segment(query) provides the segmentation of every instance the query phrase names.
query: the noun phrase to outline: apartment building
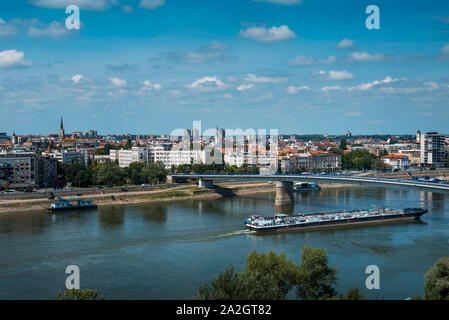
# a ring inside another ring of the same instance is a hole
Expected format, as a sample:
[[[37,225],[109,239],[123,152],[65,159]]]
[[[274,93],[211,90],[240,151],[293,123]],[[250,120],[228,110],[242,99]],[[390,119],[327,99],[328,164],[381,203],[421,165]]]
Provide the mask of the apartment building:
[[[128,167],[131,163],[135,162],[139,162],[148,163],[149,159],[148,147],[133,147],[129,150],[110,150],[110,157],[111,161],[118,161],[119,167]]]
[[[428,132],[421,135],[421,147],[420,158],[421,166],[426,167],[440,167],[444,166],[445,156],[446,158],[445,143],[445,134],[439,134],[436,132]]]
[[[284,158],[281,161],[281,170],[286,173],[293,172],[300,170],[312,172],[328,172],[337,171],[341,169],[341,157],[339,154],[331,153],[327,153],[320,151],[309,151],[311,152],[294,154]]]
[[[50,157],[37,155],[32,153],[0,153],[0,187],[4,188],[9,182],[9,188],[14,189],[25,189],[39,187],[53,187],[57,178],[57,160]]]

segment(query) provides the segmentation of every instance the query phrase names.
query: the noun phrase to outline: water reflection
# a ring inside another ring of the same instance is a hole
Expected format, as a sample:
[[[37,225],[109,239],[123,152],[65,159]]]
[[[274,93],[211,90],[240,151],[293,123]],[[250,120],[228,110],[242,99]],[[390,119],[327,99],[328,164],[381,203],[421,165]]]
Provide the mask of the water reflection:
[[[123,206],[111,206],[109,207],[103,208],[98,210],[98,220],[100,225],[105,228],[110,228],[119,227],[123,225],[125,218],[125,211],[127,209]]]
[[[145,221],[150,224],[156,223],[157,224],[162,224],[166,222],[167,220],[168,207],[166,204],[162,203],[156,203],[149,207],[148,207],[144,210],[142,210],[142,216],[144,220]]]

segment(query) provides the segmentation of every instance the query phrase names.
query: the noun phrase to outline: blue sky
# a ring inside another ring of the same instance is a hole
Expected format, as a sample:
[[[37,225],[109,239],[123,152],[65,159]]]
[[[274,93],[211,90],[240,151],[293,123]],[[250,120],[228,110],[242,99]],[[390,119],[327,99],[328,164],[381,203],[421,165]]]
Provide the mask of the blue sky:
[[[449,101],[449,3],[445,1],[373,1],[355,0],[339,1],[317,0],[89,0],[2,0],[0,7],[0,132],[24,134],[46,134],[57,132],[60,115],[68,132],[95,129],[102,133],[168,133],[177,128],[191,127],[194,120],[201,120],[204,128],[214,127],[218,124],[225,128],[279,129],[281,133],[317,133],[340,134],[350,130],[355,134],[391,133],[396,134],[432,130],[448,133]],[[67,4],[78,4],[81,11],[81,30],[66,30],[65,25]],[[367,30],[365,8],[373,3],[380,8],[380,30]]]

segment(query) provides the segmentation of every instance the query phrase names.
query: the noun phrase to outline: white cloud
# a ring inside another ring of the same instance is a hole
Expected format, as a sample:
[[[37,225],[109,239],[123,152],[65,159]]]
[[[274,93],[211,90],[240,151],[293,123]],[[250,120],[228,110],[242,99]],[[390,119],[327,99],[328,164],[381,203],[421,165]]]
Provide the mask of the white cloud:
[[[146,9],[154,10],[164,5],[165,4],[165,0],[141,0],[139,4],[139,7]]]
[[[186,85],[187,88],[204,92],[222,90],[226,89],[229,86],[224,83],[216,76],[211,77],[207,76],[194,81],[192,84]]]
[[[25,56],[23,52],[15,50],[6,50],[0,52],[0,69],[3,68],[13,68],[26,67],[31,65],[30,61],[25,60]]]
[[[324,92],[326,92],[339,90],[342,88],[338,86],[327,86],[320,89]]]
[[[311,89],[307,86],[290,86],[287,88],[287,92],[292,95],[295,94],[296,94],[300,91],[306,90],[304,91],[310,91]]]
[[[278,27],[274,26],[270,28],[260,27],[250,27],[245,30],[240,30],[240,36],[243,38],[247,38],[263,42],[274,42],[290,40],[296,37],[296,34],[285,25],[282,25]]]
[[[354,41],[350,39],[344,39],[342,40],[338,43],[337,48],[342,49],[346,48],[350,48],[354,46]]]
[[[353,79],[354,77],[354,75],[353,74],[349,72],[344,70],[340,71],[336,71],[332,70],[327,72],[327,71],[322,70],[315,73],[320,74],[318,75],[323,76],[324,79],[333,80],[344,80]]]
[[[33,26],[31,26],[28,30],[28,35],[33,36],[43,36],[58,37],[63,36],[68,34],[68,30],[66,28],[62,23],[55,21],[54,21],[42,28],[37,28]]]
[[[257,76],[253,74],[249,74],[243,79],[247,82],[258,83],[284,83],[288,81],[288,78],[286,77],[275,77],[261,76]]]
[[[382,84],[386,84],[395,82],[403,80],[406,80],[406,78],[400,78],[402,79],[394,78],[390,77],[392,76],[387,76],[385,79],[381,80],[376,80],[372,82],[368,83],[363,83],[357,86],[348,88],[350,90],[368,90],[375,86]]]
[[[145,80],[144,82],[144,86],[140,89],[143,90],[152,90],[159,91],[163,88],[162,87],[160,84],[156,83],[154,84],[148,80]]]
[[[244,84],[240,85],[237,89],[239,91],[244,91],[252,89],[255,87],[254,84],[250,83],[251,84]]]
[[[222,96],[227,99],[232,99],[233,97],[231,94],[227,93]]]
[[[433,82],[425,82],[424,85],[430,90],[435,90],[440,88],[440,87],[437,83]]]
[[[344,80],[351,79],[355,76],[353,74],[344,70],[342,71],[329,71],[328,73],[328,77],[333,80]]]
[[[116,2],[113,0],[29,0],[30,3],[37,6],[54,9],[65,9],[69,5],[76,5],[82,10],[90,10],[99,11],[109,9],[110,5]]]
[[[6,37],[13,36],[17,34],[18,34],[18,29],[14,26],[8,23],[2,19],[0,17],[0,37]]]
[[[293,66],[310,65],[329,64],[337,61],[337,57],[333,56],[330,56],[326,58],[317,58],[302,56],[298,56],[288,62],[288,64]]]
[[[385,56],[382,54],[370,54],[366,52],[355,52],[350,55],[349,59],[353,61],[381,61],[385,60]]]
[[[70,79],[76,84],[81,81],[84,77],[84,76],[80,74],[77,74],[75,75]]]
[[[127,85],[127,81],[123,79],[115,78],[111,78],[109,79],[114,86],[119,87],[125,87]]]

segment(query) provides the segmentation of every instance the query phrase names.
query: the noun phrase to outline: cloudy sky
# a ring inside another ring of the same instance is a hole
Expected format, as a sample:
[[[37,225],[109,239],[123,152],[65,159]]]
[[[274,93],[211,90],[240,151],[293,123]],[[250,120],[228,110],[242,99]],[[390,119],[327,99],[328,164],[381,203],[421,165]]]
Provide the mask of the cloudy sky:
[[[276,128],[282,133],[318,133],[341,134],[350,129],[354,134],[399,133],[433,130],[448,133],[449,101],[449,1],[429,1],[355,0],[339,1],[331,0],[45,0],[1,0],[0,5],[0,132],[24,134],[45,134],[57,132],[60,116],[64,117],[66,131],[95,129],[102,133],[168,133],[177,128],[191,127],[194,120],[202,120],[203,129],[219,125],[225,128]],[[81,30],[65,29],[65,7],[70,4],[79,5],[81,12]],[[380,30],[367,30],[365,7],[375,3],[380,9]]]

